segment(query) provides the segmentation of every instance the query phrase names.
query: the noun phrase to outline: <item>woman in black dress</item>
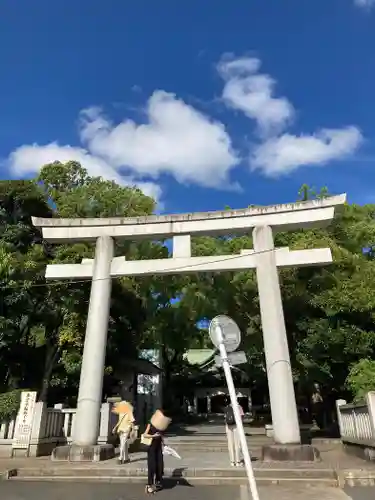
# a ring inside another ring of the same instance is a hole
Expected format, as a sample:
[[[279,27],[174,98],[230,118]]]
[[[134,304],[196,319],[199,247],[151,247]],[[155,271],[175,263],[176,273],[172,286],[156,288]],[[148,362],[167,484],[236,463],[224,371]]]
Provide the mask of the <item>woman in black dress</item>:
[[[146,488],[146,493],[151,494],[161,489],[162,487],[162,483],[164,467],[163,454],[163,439],[162,432],[157,429],[149,422],[144,434],[144,438],[151,438],[151,443],[148,447],[147,452],[148,476],[148,482]]]

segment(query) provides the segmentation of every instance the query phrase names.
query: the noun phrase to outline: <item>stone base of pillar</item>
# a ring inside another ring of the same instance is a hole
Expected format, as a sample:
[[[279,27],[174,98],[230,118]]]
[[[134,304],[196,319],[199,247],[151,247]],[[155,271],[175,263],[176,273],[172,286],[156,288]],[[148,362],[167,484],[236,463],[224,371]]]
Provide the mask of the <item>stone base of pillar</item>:
[[[311,445],[296,444],[286,445],[280,445],[277,444],[273,445],[262,446],[262,461],[267,462],[285,461],[290,462],[314,462],[321,461],[319,450]]]
[[[114,458],[115,454],[114,446],[110,444],[97,444],[99,445],[85,446],[69,445],[59,446],[54,449],[51,456],[51,461],[85,462],[97,462]]]
[[[344,452],[349,455],[357,457],[363,460],[374,462],[375,460],[375,442],[372,447],[370,447],[365,445],[361,445],[354,443],[343,442]]]

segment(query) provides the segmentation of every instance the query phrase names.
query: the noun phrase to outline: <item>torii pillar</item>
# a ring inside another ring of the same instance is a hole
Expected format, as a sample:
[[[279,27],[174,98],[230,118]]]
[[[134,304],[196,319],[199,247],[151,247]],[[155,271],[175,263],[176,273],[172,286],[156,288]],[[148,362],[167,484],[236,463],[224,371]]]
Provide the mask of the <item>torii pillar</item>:
[[[265,355],[274,437],[275,442],[281,444],[299,444],[301,441],[299,421],[294,388],[288,343],[284,317],[277,265],[275,257],[272,228],[268,226],[259,226],[253,229],[253,240],[254,250],[258,253],[256,270]]]
[[[102,400],[103,376],[103,370],[105,363],[108,323],[109,318],[111,294],[111,265],[114,253],[114,240],[108,236],[102,236],[97,239],[93,269],[93,273],[84,345],[84,354],[82,361],[77,407],[73,436],[73,442],[79,446],[96,445],[99,433],[99,426],[98,415],[100,411]]]

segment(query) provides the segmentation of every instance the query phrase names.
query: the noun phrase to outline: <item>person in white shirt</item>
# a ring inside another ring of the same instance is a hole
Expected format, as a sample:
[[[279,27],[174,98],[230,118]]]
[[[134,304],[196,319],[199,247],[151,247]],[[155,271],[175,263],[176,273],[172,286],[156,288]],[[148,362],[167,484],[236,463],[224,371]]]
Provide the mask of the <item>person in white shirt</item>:
[[[241,451],[239,436],[237,427],[235,422],[233,408],[229,400],[227,400],[225,410],[224,409],[226,431],[228,443],[229,458],[230,460],[231,466],[235,466],[239,467],[242,466]],[[242,408],[237,401],[240,412],[241,417],[243,417],[244,413]]]

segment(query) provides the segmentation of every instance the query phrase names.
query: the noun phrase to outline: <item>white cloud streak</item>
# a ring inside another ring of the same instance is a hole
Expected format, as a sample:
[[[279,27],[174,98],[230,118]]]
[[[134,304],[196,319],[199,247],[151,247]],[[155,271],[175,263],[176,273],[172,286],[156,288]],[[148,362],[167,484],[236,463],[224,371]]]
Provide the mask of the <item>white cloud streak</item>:
[[[360,132],[357,128],[352,126],[342,129],[325,129],[319,130],[315,135],[305,135],[297,136],[288,134],[284,134],[278,137],[271,138],[263,143],[256,147],[252,154],[251,161],[253,168],[260,168],[266,175],[273,176],[289,173],[304,165],[323,165],[331,161],[344,158],[351,155],[359,146],[362,142],[362,136]]]
[[[291,124],[296,114],[293,106],[287,98],[275,96],[276,81],[268,74],[260,73],[261,61],[252,57],[232,58],[227,57],[218,64],[218,71],[225,82],[222,97],[228,107],[242,112],[256,123],[260,138],[251,151],[249,159],[250,168],[259,170],[270,177],[289,173],[302,166],[313,165],[324,165],[332,161],[347,158],[359,148],[363,141],[363,136],[358,127],[352,126],[335,129],[322,128],[311,134],[292,135],[286,131]]]
[[[261,133],[265,135],[283,130],[294,117],[294,109],[291,103],[284,97],[278,98],[273,95],[276,82],[267,74],[260,74],[261,61],[256,58],[239,58],[241,59],[223,60],[218,66],[219,72],[225,82],[222,96],[225,102],[230,107],[242,111],[250,118],[255,120]]]
[[[56,142],[41,146],[37,144],[21,146],[17,149],[9,156],[8,161],[9,166],[13,174],[22,176],[36,173],[43,165],[57,161],[66,162],[71,160],[80,162],[88,171],[90,175],[103,177],[103,178],[117,182],[118,184],[131,186],[136,185],[147,195],[151,196],[158,201],[161,195],[161,187],[155,183],[140,181],[129,176],[123,176],[119,173],[108,163],[99,157],[91,155],[88,151],[82,148],[65,145],[60,145]]]
[[[356,5],[358,7],[366,9],[370,9],[375,6],[375,0],[354,0],[354,5]]]

